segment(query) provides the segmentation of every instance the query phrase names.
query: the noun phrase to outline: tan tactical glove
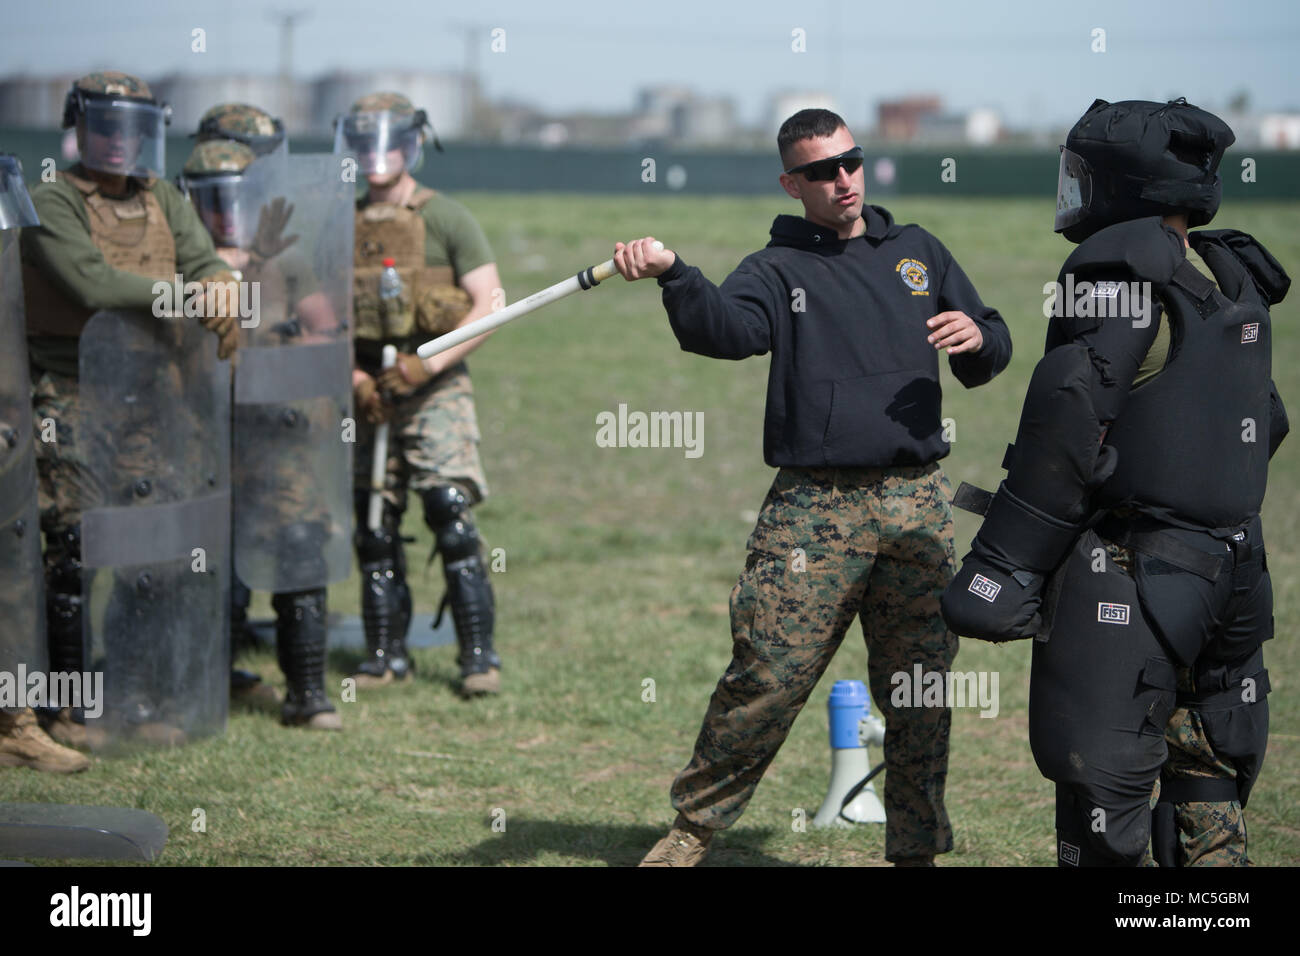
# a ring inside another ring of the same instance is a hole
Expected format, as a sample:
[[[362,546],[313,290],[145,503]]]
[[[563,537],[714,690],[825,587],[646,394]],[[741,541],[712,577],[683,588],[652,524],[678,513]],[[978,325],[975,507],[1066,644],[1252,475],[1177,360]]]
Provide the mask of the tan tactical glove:
[[[219,337],[218,358],[224,360],[234,354],[238,345],[239,325],[239,284],[231,272],[221,272],[206,278],[205,283],[204,310],[199,324]]]
[[[392,407],[385,403],[375,380],[370,376],[362,373],[363,377],[358,377],[354,383],[354,405],[358,413],[364,417],[366,421],[373,425],[378,425],[390,420],[392,416]]]
[[[376,381],[379,389],[397,396],[408,396],[434,378],[417,355],[399,352],[394,366],[383,371]]]

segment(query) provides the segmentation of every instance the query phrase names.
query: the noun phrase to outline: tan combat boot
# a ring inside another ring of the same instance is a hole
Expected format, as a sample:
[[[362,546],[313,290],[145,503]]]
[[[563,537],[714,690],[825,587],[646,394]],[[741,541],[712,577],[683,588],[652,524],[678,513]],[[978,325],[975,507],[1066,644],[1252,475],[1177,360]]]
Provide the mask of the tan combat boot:
[[[468,699],[477,696],[491,694],[498,694],[500,690],[500,670],[495,667],[490,667],[487,671],[468,675],[463,678],[459,691],[461,696]]]
[[[91,765],[89,758],[67,747],[60,745],[41,729],[32,710],[28,708],[13,714],[0,711],[0,766],[24,766],[40,771],[59,773],[71,773],[85,770]]]
[[[639,867],[690,867],[698,865],[706,856],[709,844],[715,831],[694,826],[679,814],[670,832],[655,845],[640,863]]]
[[[107,743],[107,736],[101,728],[84,724],[73,719],[72,710],[64,707],[48,725],[47,730],[49,736],[62,745],[83,750],[101,750]]]

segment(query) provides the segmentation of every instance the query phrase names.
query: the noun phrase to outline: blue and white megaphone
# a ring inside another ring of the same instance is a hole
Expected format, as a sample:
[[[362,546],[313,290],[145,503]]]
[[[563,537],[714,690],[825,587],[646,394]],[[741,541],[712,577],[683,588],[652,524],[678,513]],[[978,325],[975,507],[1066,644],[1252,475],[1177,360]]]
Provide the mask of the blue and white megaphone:
[[[883,823],[886,819],[885,811],[870,781],[884,764],[871,770],[867,747],[883,745],[885,727],[880,718],[871,714],[869,694],[863,682],[855,680],[840,680],[833,685],[828,702],[832,763],[829,790],[813,821],[814,827],[846,827],[855,823]]]

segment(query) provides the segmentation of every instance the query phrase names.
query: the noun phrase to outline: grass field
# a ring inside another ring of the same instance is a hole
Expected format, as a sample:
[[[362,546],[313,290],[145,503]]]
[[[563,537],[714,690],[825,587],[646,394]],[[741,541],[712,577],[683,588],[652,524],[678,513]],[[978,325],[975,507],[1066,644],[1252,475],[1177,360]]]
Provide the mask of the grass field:
[[[614,281],[504,329],[471,360],[491,496],[476,513],[489,547],[505,549],[506,571],[494,575],[505,692],[499,699],[464,704],[452,693],[456,671],[451,647],[417,652],[417,680],[342,704],[346,733],[326,736],[287,730],[263,714],[235,713],[225,736],[174,751],[104,762],[71,779],[0,771],[0,799],[118,805],[153,810],[173,829],[163,861],[173,864],[358,864],[627,865],[635,863],[672,820],[667,787],[687,759],[711,690],[731,657],[726,600],[744,559],[745,541],[772,475],[760,455],[766,358],[730,364],[681,353],[671,333],[654,284]],[[956,441],[944,465],[950,477],[993,488],[1045,330],[1042,284],[1052,280],[1071,246],[1051,233],[1052,203],[1038,202],[899,200],[890,209],[898,220],[920,222],[940,237],[1011,328],[1016,352],[1009,369],[987,386],[967,393],[944,369],[945,415],[956,421]],[[773,214],[798,211],[786,200],[461,195],[487,229],[512,300],[609,256],[614,241],[653,233],[716,281],[765,240]],[[956,841],[943,865],[1052,865],[1053,790],[1033,765],[1027,738],[1028,646],[962,642],[956,668],[1000,673],[1000,712],[985,720],[973,709],[955,710],[947,798]],[[1300,548],[1297,543],[1300,437],[1291,437],[1274,460],[1265,515],[1276,604],[1276,639],[1268,646],[1272,718],[1269,754],[1249,810],[1252,857],[1261,865],[1300,865],[1300,649]],[[828,780],[826,702],[832,680],[865,677],[866,652],[856,623],[743,818],[715,842],[710,865],[843,865],[883,863],[883,828],[793,832],[792,810],[817,811]],[[704,454],[688,460],[681,449],[598,448],[596,416],[623,403],[630,409],[703,412]],[[1300,271],[1299,205],[1237,205],[1214,223],[1255,233],[1292,272]],[[1274,378],[1300,419],[1300,294],[1274,310]],[[417,606],[432,611],[442,594],[441,569],[423,567],[430,542],[416,506],[406,517]],[[331,589],[332,610],[357,613],[356,578]],[[330,683],[336,690],[356,658],[335,654]],[[976,519],[958,516],[958,554],[965,553]],[[247,661],[279,682],[272,653]],[[206,814],[206,832],[190,829],[196,807]],[[644,679],[655,680],[656,701],[642,701]]]

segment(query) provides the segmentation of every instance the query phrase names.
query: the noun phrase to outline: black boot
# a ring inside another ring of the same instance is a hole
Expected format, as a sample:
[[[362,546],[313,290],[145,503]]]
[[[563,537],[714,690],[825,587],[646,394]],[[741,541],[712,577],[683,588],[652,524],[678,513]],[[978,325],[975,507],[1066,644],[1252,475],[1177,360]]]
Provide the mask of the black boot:
[[[230,692],[232,700],[250,703],[274,700],[274,691],[263,685],[260,674],[234,667],[233,660],[245,651],[255,650],[258,645],[257,637],[248,620],[248,610],[251,600],[251,593],[232,569],[231,588],[231,657]]]
[[[435,629],[440,625],[443,609],[450,606],[457,635],[462,682],[461,693],[465,696],[499,692],[500,660],[492,645],[494,622],[494,599],[481,553],[482,543],[471,516],[468,496],[457,486],[450,485],[432,488],[423,493],[426,521],[435,535],[436,548],[442,554],[447,591],[434,624]]]
[[[443,603],[451,608],[460,653],[458,659],[462,678],[461,693],[466,697],[482,694],[498,693],[500,688],[499,670],[502,662],[493,647],[494,615],[494,599],[486,568],[478,555],[445,565],[447,593]],[[434,628],[440,624],[441,612]]]
[[[282,723],[291,726],[306,726],[312,729],[342,730],[342,722],[325,691],[326,638],[326,592],[324,588],[309,591],[278,594],[273,597],[273,605],[276,611],[277,653],[287,684],[286,698],[282,708]]]
[[[404,679],[414,670],[405,643],[412,610],[411,596],[405,577],[406,568],[403,543],[398,532],[401,516],[386,505],[383,524],[378,532],[365,527],[364,515],[360,514],[355,540],[361,572],[362,585],[361,604],[368,656],[357,668],[358,686],[373,687]]]
[[[80,547],[80,525],[55,534],[47,534],[46,567],[46,622],[50,673],[77,673],[85,671],[85,649],[83,635],[83,570]],[[63,745],[86,749],[95,748],[103,743],[103,733],[88,733],[81,710],[66,707],[49,709],[42,713],[48,734]]]

